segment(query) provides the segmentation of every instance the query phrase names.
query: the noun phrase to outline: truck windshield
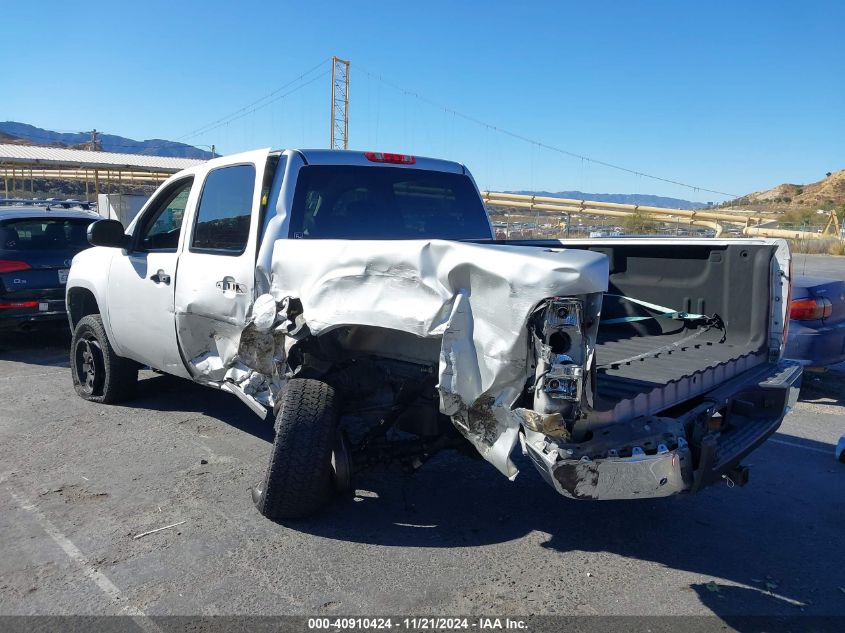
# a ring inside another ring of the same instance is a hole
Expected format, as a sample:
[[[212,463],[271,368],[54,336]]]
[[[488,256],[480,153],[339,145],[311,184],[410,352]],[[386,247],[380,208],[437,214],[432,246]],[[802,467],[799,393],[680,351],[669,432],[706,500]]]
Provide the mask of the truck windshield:
[[[304,239],[489,239],[491,235],[487,215],[472,181],[466,175],[417,169],[381,167],[330,165],[304,166],[299,173],[292,211],[290,237]]]

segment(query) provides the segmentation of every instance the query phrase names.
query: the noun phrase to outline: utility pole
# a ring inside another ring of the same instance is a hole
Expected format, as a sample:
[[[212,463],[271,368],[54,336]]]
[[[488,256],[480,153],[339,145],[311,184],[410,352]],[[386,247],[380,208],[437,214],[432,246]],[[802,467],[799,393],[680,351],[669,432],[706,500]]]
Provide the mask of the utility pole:
[[[99,140],[100,133],[95,129],[91,129],[93,130],[87,132],[83,132],[91,135],[91,140],[85,143],[84,144],[84,149],[92,151],[102,151],[102,146]]]
[[[349,72],[350,62],[333,56],[332,61],[331,122],[330,149],[348,149],[348,119],[349,97]]]

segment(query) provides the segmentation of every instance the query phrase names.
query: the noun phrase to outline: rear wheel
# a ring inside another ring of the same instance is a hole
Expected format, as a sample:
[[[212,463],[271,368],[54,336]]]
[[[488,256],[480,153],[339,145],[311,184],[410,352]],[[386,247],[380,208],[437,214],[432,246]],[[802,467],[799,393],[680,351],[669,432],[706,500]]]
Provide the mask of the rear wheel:
[[[101,403],[115,403],[128,399],[133,395],[137,380],[138,365],[132,361],[117,355],[109,342],[100,316],[95,314],[83,317],[77,324],[72,338],[70,356],[72,377],[75,390],[79,396],[86,400]]]
[[[273,520],[301,518],[314,513],[330,499],[334,491],[333,452],[336,443],[339,409],[334,389],[324,382],[311,379],[291,379],[281,395],[281,403],[276,416],[276,434],[270,459],[263,483],[259,488],[253,490],[253,500],[260,513]]]

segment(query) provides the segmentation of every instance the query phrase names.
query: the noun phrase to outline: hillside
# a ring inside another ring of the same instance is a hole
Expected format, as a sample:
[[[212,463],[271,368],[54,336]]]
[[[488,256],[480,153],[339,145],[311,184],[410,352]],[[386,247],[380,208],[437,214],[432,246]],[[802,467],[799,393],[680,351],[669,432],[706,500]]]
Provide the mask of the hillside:
[[[595,201],[648,206],[663,208],[690,209],[698,209],[707,207],[707,204],[681,199],[645,194],[619,194],[597,193],[587,193],[576,191],[549,192],[545,191],[510,191],[510,193],[551,197],[569,199],[579,199]]]
[[[169,157],[208,159],[212,157],[211,153],[187,144],[160,139],[149,139],[140,141],[112,134],[99,134],[98,138],[101,151]],[[39,145],[85,149],[90,149],[91,133],[61,133],[18,122],[0,122],[0,143]]]
[[[845,169],[832,173],[819,181],[803,185],[784,183],[766,191],[754,192],[729,202],[725,206],[761,208],[768,211],[785,212],[823,209],[828,210],[833,208],[840,209],[845,205]]]

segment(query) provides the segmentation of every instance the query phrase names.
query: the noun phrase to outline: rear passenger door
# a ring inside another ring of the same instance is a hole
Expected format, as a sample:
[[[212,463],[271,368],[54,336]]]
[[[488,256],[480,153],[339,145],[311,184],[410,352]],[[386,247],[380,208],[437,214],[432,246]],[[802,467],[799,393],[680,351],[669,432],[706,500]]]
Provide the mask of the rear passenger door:
[[[256,256],[260,237],[261,215],[266,203],[267,187],[265,173],[269,151],[261,150],[241,155],[239,163],[210,169],[203,182],[180,257],[175,296],[176,332],[182,354],[194,376],[211,380],[222,380],[224,366],[236,353],[240,332],[245,325],[254,297]]]

